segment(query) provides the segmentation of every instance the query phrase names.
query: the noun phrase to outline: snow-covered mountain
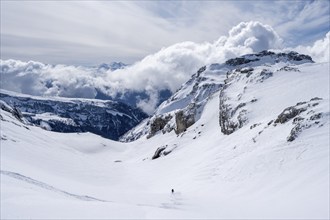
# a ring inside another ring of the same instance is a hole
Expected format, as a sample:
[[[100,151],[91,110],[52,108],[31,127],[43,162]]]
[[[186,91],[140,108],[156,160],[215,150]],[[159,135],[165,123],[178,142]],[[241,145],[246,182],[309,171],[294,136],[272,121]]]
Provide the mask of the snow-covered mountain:
[[[295,52],[281,53],[276,53],[269,51],[263,51],[256,54],[249,54],[233,59],[228,60],[222,64],[215,63],[208,66],[201,67],[196,73],[192,75],[192,78],[188,81],[171,97],[160,105],[152,117],[144,120],[141,124],[134,128],[120,139],[125,142],[135,140],[143,136],[150,138],[157,132],[162,131],[162,133],[174,131],[178,134],[180,134],[197,121],[198,121],[205,105],[212,94],[218,91],[222,88],[222,96],[227,87],[230,80],[235,76],[241,77],[246,76],[246,83],[243,87],[252,84],[260,82],[272,76],[274,71],[297,71],[293,66],[306,63],[313,63],[312,58]],[[234,114],[240,108],[247,104],[236,99],[236,106],[229,114]],[[229,108],[227,104],[223,104],[220,109]],[[256,98],[251,98],[252,102],[256,102]],[[245,94],[242,90],[239,96]],[[220,118],[224,117],[222,112]],[[234,122],[233,126],[237,126]],[[238,117],[237,115],[232,117]]]
[[[212,219],[329,219],[329,189],[330,185],[329,150],[330,109],[329,98],[329,63],[314,63],[310,57],[292,52],[288,53],[276,53],[265,51],[260,53],[247,55],[216,64],[201,67],[171,98],[160,105],[154,114],[125,135],[122,139],[130,142],[117,142],[88,133],[57,133],[29,125],[15,108],[3,103],[1,110],[1,218],[113,218]]]
[[[21,115],[30,123],[48,130],[59,132],[89,132],[100,135],[106,138],[116,140],[122,135],[136,125],[142,120],[148,116],[140,110],[129,106],[123,103],[112,101],[107,101],[86,99],[48,98],[36,97],[9,92],[10,91],[0,90],[0,100],[20,112]]]
[[[0,66],[1,88],[10,91],[37,96],[45,96],[94,99],[106,100],[110,100],[118,102],[123,102],[134,107],[140,107],[139,103],[150,99],[150,91],[137,89],[131,89],[124,86],[117,88],[116,83],[108,79],[112,75],[120,74],[118,71],[123,71],[131,65],[120,62],[104,63],[99,65],[90,67],[82,66],[58,65],[53,65],[32,61],[25,62],[11,59],[12,60],[0,60]],[[160,89],[153,92],[153,95],[156,95],[154,104],[157,106],[162,102],[168,99],[173,93],[168,89]]]
[[[123,69],[129,65],[122,62],[110,62],[112,63],[107,64],[109,63],[103,63],[96,67],[97,69],[98,70],[102,72],[110,70],[110,71],[114,71],[118,69]]]

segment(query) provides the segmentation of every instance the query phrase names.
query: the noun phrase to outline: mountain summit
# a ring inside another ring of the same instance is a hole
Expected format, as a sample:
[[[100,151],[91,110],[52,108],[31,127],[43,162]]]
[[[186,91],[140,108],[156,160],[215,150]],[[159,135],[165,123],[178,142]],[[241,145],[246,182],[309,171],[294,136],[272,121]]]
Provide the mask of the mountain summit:
[[[156,110],[154,115],[130,131],[121,138],[122,141],[130,141],[135,140],[145,135],[149,138],[159,131],[166,132],[174,131],[179,134],[186,130],[191,125],[198,121],[205,105],[210,97],[216,92],[225,90],[228,86],[229,81],[237,72],[239,77],[246,76],[246,85],[251,81],[254,83],[263,81],[272,76],[274,72],[282,70],[291,71],[295,71],[295,66],[302,64],[313,63],[312,57],[291,51],[286,53],[277,53],[269,51],[264,51],[254,54],[250,54],[228,60],[223,64],[216,63],[206,66],[201,67],[196,73],[192,75],[191,79],[182,85],[180,89],[167,100],[162,103]],[[243,104],[239,102],[238,105]]]

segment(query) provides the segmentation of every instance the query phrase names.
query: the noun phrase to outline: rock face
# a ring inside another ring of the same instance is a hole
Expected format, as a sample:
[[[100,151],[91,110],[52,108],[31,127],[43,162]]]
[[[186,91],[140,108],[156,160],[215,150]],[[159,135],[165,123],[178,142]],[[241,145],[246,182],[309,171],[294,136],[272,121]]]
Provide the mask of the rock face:
[[[246,105],[245,103],[241,103],[238,105],[233,109],[232,105],[225,104],[225,103],[224,99],[220,97],[221,100],[219,110],[219,123],[221,130],[222,133],[228,135],[234,132],[238,129],[242,127],[248,122],[247,111],[245,108],[242,108]]]
[[[278,116],[278,117],[275,121],[275,123],[281,123],[281,124],[285,123],[298,115],[302,112],[306,111],[308,109],[304,108],[297,108],[297,106],[291,106],[287,108]],[[305,104],[304,102],[303,104]]]
[[[15,107],[11,107],[4,102],[2,100],[0,103],[0,109],[1,109],[10,113],[18,120],[21,122],[25,121],[24,120],[23,116],[20,110]]]
[[[247,64],[260,61],[261,62],[265,62],[261,59],[265,57],[269,58],[275,62],[285,61],[289,61],[293,63],[299,63],[300,61],[305,62],[313,62],[312,58],[310,56],[297,53],[297,52],[292,51],[288,53],[275,53],[271,51],[263,51],[256,54],[250,54],[240,57],[228,60],[224,63],[230,66],[239,66],[245,64]]]
[[[106,101],[79,99],[67,99],[61,98],[53,99],[14,95],[1,92],[0,95],[0,99],[6,103],[14,109],[17,109],[17,116],[19,117],[19,112],[22,112],[22,117],[26,118],[32,124],[57,132],[91,132],[113,140],[118,140],[119,137],[142,121],[147,115],[137,108],[133,108],[125,104],[111,101]]]
[[[166,156],[172,152],[176,147],[177,149],[177,145],[175,144],[171,146],[168,145],[162,146],[158,148],[157,149],[151,159],[153,159],[151,160],[157,159],[161,157]]]
[[[187,111],[187,112],[181,110],[175,113],[176,130],[175,128],[176,135],[186,131],[187,127],[188,128],[195,123],[195,114],[192,112]],[[193,106],[191,109],[194,110]]]
[[[272,77],[275,71],[270,67],[276,63],[281,68],[276,71],[299,71],[299,69],[290,66],[297,64],[307,63],[311,63],[314,61],[309,56],[296,53],[297,52],[281,53],[276,53],[269,51],[263,51],[256,54],[250,54],[229,60],[225,62],[228,70],[226,74],[225,86],[222,87],[219,98],[219,123],[222,133],[228,135],[234,132],[248,122],[248,109],[258,100],[253,97],[251,97],[249,102],[241,102],[242,97],[245,97],[246,91],[249,87],[259,83],[262,83]],[[279,117],[276,122],[281,122],[283,123],[299,114],[303,109],[298,110],[293,107],[285,110]],[[225,66],[217,65],[215,68],[225,68]]]
[[[322,100],[321,98],[316,97],[308,101],[300,102],[293,106],[288,107],[279,114],[277,118],[274,122],[274,126],[277,126],[277,124],[281,124],[288,123],[291,119],[294,126],[291,130],[287,138],[287,141],[290,142],[294,141],[299,135],[301,133],[305,130],[310,128],[314,126],[323,126],[320,124],[320,120],[323,116],[323,112],[316,112],[315,107],[319,105]]]
[[[178,134],[183,132],[198,120],[205,105],[209,97],[221,88],[225,74],[223,71],[213,70],[209,67],[203,66],[196,73],[192,75],[191,79],[182,85],[180,89],[158,107],[153,116],[141,123],[141,124],[124,135],[120,140],[124,142],[132,141],[144,136],[151,139],[159,130],[163,133],[174,131]]]
[[[245,103],[240,103],[236,106],[230,105],[225,102],[229,99],[228,98],[225,93],[225,89],[224,89],[220,92],[219,117],[219,123],[221,128],[221,132],[224,134],[228,135],[232,133],[243,126],[247,121],[247,119],[245,116],[247,110],[243,108],[247,104]]]
[[[248,116],[250,106],[259,101],[254,97],[249,97],[247,102],[245,95],[249,86],[257,83],[261,83],[273,77],[274,73],[274,69],[270,67],[276,64],[280,68],[275,71],[300,71],[293,65],[313,62],[309,56],[299,54],[295,52],[283,53],[276,53],[269,51],[263,51],[259,53],[246,55],[236,58],[228,60],[223,64],[216,63],[206,66],[201,67],[187,82],[182,85],[180,89],[158,107],[155,114],[124,135],[120,140],[125,142],[135,140],[146,135],[149,138],[155,135],[158,131],[162,131],[162,133],[174,131],[178,134],[182,133],[199,119],[204,107],[208,100],[212,95],[220,90],[219,122],[222,133],[229,135],[248,123]],[[241,101],[243,96],[245,101]]]
[[[168,115],[164,117],[158,116],[160,117],[155,117],[155,118],[150,124],[150,131],[147,137],[148,138],[150,138],[154,136],[158,131],[162,131],[168,122],[172,117],[169,115]]]
[[[161,146],[163,147],[159,147],[156,151],[152,158],[152,160],[156,159],[162,156],[163,155],[167,156],[166,155],[168,154],[164,154],[164,150],[166,149],[166,146]]]

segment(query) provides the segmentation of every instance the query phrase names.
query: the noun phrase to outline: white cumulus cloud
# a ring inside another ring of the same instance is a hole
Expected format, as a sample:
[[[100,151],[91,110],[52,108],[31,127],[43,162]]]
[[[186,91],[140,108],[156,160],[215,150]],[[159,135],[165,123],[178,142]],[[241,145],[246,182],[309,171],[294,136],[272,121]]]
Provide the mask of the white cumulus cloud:
[[[180,85],[189,79],[191,75],[199,69],[203,65],[215,62],[223,62],[228,59],[248,53],[258,52],[263,50],[272,49],[280,49],[282,45],[282,40],[272,28],[259,22],[252,21],[250,22],[243,22],[231,29],[228,36],[223,36],[213,43],[206,42],[199,44],[192,42],[182,42],[163,49],[156,53],[148,56],[126,69],[116,71],[108,75],[107,80],[112,88],[109,93],[127,89],[142,91],[148,91],[149,94],[154,93],[162,89],[168,89],[173,92],[180,87]],[[157,103],[153,97],[147,100],[143,100],[141,107],[148,106],[148,110],[143,108],[148,113],[155,108]]]
[[[124,94],[128,91],[141,92],[147,94],[147,98],[138,100],[137,105],[148,113],[152,113],[156,107],[159,97],[158,91],[167,90],[174,92],[198,70],[201,66],[213,63],[220,63],[234,57],[249,53],[258,52],[269,49],[283,49],[283,41],[271,26],[254,21],[249,22],[241,22],[230,30],[227,36],[223,36],[213,42],[196,43],[192,42],[186,42],[178,43],[162,49],[156,53],[152,54],[124,69],[119,69],[114,71],[102,72],[97,71],[97,68],[90,68],[78,66],[55,65],[49,65],[31,61],[25,62],[10,60],[1,61],[1,88],[33,95],[94,98],[97,93],[96,89],[113,97],[119,94]],[[329,61],[329,32],[325,38],[317,41],[312,46],[302,47],[296,47],[297,50],[312,56],[317,61]]]
[[[316,41],[314,43],[312,46],[299,46],[293,49],[296,50],[297,52],[304,53],[310,55],[313,59],[314,61],[319,62],[330,62],[330,50],[329,46],[330,36],[330,32],[328,32],[324,38]]]

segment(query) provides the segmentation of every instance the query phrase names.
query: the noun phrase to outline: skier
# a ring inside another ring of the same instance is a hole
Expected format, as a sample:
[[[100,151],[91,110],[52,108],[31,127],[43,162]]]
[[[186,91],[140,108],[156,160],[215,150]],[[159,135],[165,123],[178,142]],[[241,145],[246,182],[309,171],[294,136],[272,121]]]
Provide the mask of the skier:
[[[174,189],[171,190],[172,194],[174,193]]]

